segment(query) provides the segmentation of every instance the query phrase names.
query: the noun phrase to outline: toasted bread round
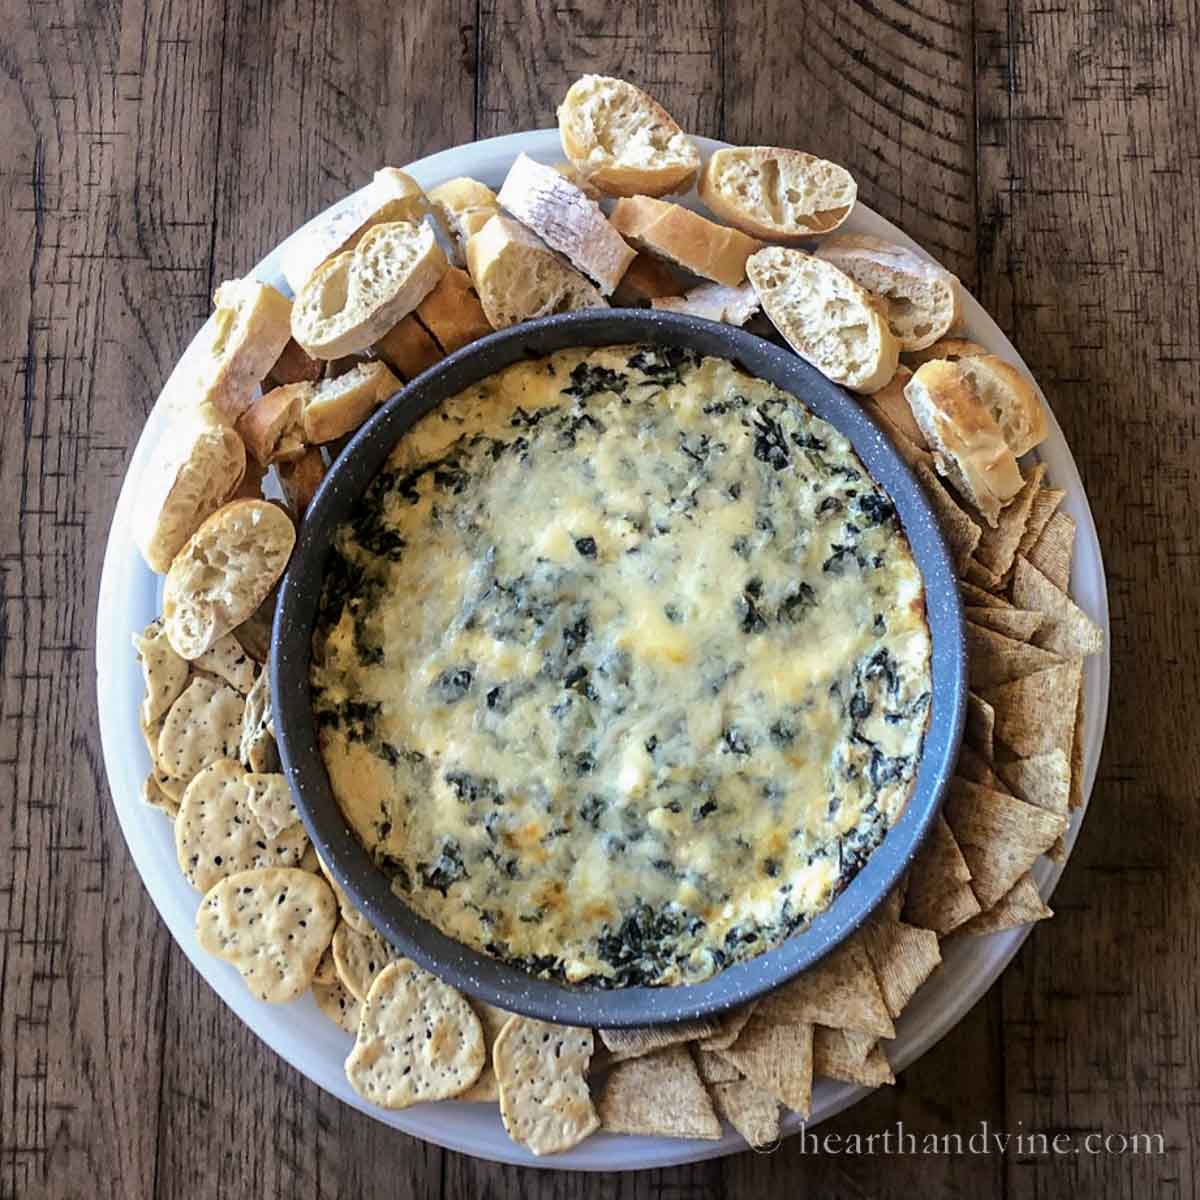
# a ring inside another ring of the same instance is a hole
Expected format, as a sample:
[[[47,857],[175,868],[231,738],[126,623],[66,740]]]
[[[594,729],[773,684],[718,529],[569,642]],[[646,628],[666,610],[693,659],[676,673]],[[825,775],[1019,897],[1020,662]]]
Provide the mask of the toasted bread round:
[[[952,274],[930,261],[900,245],[867,235],[837,235],[821,243],[816,252],[817,257],[832,263],[872,294],[882,307],[890,328],[903,351],[921,350],[942,338],[957,320],[959,311],[958,281]]]
[[[789,244],[836,229],[847,218],[856,201],[856,183],[848,171],[841,166],[800,151],[771,147],[735,147],[718,150],[706,163],[698,187],[700,197],[717,217],[760,239]]]
[[[768,247],[754,254],[747,262],[747,273],[765,312],[794,350],[829,378],[854,390],[869,394],[880,390],[891,380],[898,364],[898,344],[868,292],[834,266],[796,249]]]
[[[429,197],[435,217],[452,249],[451,260],[457,268],[465,265],[466,243],[500,209],[496,193],[484,184],[467,177],[457,177],[430,190]]]
[[[176,553],[209,515],[217,510],[237,489],[246,471],[246,453],[241,439],[210,405],[197,411],[179,413],[155,448],[139,482],[139,501],[136,512],[135,540],[147,564],[156,572],[166,573]]]
[[[284,570],[295,541],[295,529],[289,516],[280,506],[263,500],[240,500],[224,506],[208,517],[175,557],[168,572],[163,597],[163,622],[171,645],[183,658],[193,660],[205,652],[215,641],[242,623],[258,608]]]
[[[203,355],[199,362],[199,378],[194,385],[194,403],[211,405],[228,420],[235,421],[249,404],[255,389],[272,368],[288,341],[292,305],[290,301],[273,287],[248,277],[222,283],[214,295],[215,310],[201,335]]]
[[[1001,429],[1009,447],[1018,458],[1046,439],[1048,428],[1044,407],[1034,388],[1014,366],[991,354],[966,356],[958,364],[973,384],[978,395]]]
[[[447,271],[440,282],[418,307],[415,315],[432,336],[445,354],[449,354],[493,331],[468,273],[455,267]]]
[[[924,349],[917,351],[905,351],[903,355],[905,363],[914,370],[928,361],[937,360],[956,361],[989,353],[983,345],[970,340],[958,337],[943,337]]]
[[[587,74],[572,84],[558,110],[558,122],[564,153],[577,170],[597,189],[615,196],[661,196],[689,189],[700,167],[700,153],[673,118],[651,96],[624,80]]]

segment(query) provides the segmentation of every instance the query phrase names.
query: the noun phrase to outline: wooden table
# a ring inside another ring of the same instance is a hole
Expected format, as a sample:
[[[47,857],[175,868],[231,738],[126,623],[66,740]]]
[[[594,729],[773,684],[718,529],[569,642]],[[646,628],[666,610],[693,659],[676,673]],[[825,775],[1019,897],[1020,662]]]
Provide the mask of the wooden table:
[[[335,1197],[1196,1196],[1200,1061],[1196,988],[1200,894],[1200,769],[1195,751],[1200,579],[1198,140],[1194,2],[1052,4],[1023,0],[676,0],[672,3],[526,0],[340,0],[335,6],[158,0],[139,5],[13,0],[0,29],[0,203],[4,275],[0,296],[0,1082],[0,1197]],[[408,1139],[340,1105],[268,1052],[216,998],[176,949],[139,883],[110,807],[95,720],[94,609],[106,531],[131,448],[163,378],[206,313],[215,284],[246,269],[301,221],[388,165],[478,137],[553,124],[555,102],[583,71],[618,74],[649,87],[692,132],[801,147],[846,163],[858,177],[863,198],[938,255],[991,310],[1039,376],[1078,459],[1101,533],[1113,614],[1113,695],[1106,752],[1088,820],[1054,903],[1058,919],[1037,928],[1013,966],[956,1030],[898,1081],[832,1123],[837,1132],[975,1130],[1163,1133],[1163,1155],[813,1156],[795,1138],[776,1151],[621,1179],[566,1176],[491,1166]]]

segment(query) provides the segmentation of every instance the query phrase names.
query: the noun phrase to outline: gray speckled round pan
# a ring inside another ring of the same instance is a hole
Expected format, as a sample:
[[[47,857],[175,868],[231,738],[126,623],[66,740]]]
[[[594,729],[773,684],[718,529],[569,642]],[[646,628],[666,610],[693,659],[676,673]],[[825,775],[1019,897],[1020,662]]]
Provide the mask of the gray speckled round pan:
[[[694,1018],[734,1006],[776,988],[826,955],[861,924],[909,866],[937,813],[958,753],[965,711],[966,663],[962,610],[951,560],[923,491],[908,468],[854,399],[798,357],[742,330],[696,318],[643,310],[590,310],[535,321],[491,335],[455,353],[392,397],[355,436],[336,460],[307,513],[278,598],[270,665],[277,735],[285,768],[310,837],[335,876],[380,932],[407,955],[463,991],[509,1010],[555,1022],[600,1027],[645,1025]],[[567,348],[640,342],[673,344],[733,360],[746,371],[786,390],[849,438],[862,461],[894,501],[924,580],[933,648],[931,717],[914,792],[902,815],[847,888],[810,926],[755,959],[732,965],[703,983],[678,987],[606,989],[541,980],[446,937],[397,898],[343,820],[318,751],[309,688],[310,644],[328,548],[334,531],[408,427],[438,403],[513,362]]]

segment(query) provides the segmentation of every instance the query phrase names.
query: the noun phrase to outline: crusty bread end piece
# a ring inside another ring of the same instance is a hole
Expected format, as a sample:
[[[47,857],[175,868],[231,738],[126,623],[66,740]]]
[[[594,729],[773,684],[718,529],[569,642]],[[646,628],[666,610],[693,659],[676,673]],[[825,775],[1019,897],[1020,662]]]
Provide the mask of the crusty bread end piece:
[[[935,469],[952,483],[963,498],[972,503],[991,527],[996,527],[1001,509],[1021,491],[1023,480],[1015,457],[1006,443],[1002,431],[986,407],[963,364],[935,360],[920,367],[904,389],[913,416],[934,453]]]
[[[577,170],[601,191],[614,196],[659,196],[688,190],[700,168],[700,151],[659,103],[639,88],[621,79],[587,74],[571,85],[558,110],[558,122],[564,153]]]
[[[501,214],[493,217],[468,243],[467,253],[469,272],[488,320],[497,329],[548,315],[592,307],[609,307],[604,298],[588,280],[553,253],[540,238],[515,221]]]
[[[247,619],[263,601],[284,570],[295,541],[295,528],[289,515],[270,501],[242,500],[225,505],[206,519],[175,557],[168,572],[163,595],[163,623],[173,650],[188,661],[199,657],[220,638]]]
[[[560,252],[580,271],[593,280],[603,295],[611,295],[636,253],[611,225],[597,203],[591,199],[574,183],[552,167],[539,163],[522,153],[514,160],[498,195],[500,205],[542,238],[551,248]]]
[[[745,232],[763,240],[789,244],[833,230],[845,220],[856,202],[856,184],[850,173],[841,166],[800,151],[771,147],[731,147],[716,151],[705,165],[698,187],[700,197],[715,215]]]
[[[151,570],[165,574],[176,554],[209,515],[216,511],[239,487],[246,469],[246,453],[241,439],[210,405],[194,411],[180,411],[154,449],[139,482],[136,512],[135,541]]]
[[[658,256],[696,275],[735,288],[746,278],[746,260],[760,248],[759,242],[734,229],[719,225],[680,205],[640,195],[618,200],[609,219],[620,234],[639,249]]]
[[[747,273],[768,317],[795,351],[835,382],[868,395],[886,386],[898,366],[898,344],[868,293],[836,267],[799,250],[770,246],[753,255],[747,263]]]
[[[395,222],[372,226],[352,250],[339,254],[319,268],[298,294],[292,312],[292,336],[310,354],[321,359],[333,359],[368,348],[413,310],[437,283],[449,265],[429,226]]]

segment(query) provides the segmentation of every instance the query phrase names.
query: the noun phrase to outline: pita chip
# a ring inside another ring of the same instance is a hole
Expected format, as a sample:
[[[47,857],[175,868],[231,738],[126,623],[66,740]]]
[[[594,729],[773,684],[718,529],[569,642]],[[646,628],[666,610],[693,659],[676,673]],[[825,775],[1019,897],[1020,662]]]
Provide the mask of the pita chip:
[[[1064,593],[1068,591],[1076,530],[1076,522],[1068,513],[1056,512],[1036,542],[1023,555]]]
[[[904,921],[944,936],[980,912],[981,907],[970,886],[970,870],[952,831],[943,816],[939,815],[909,874],[909,880],[903,911]]]
[[[1054,913],[1042,900],[1031,873],[1026,872],[1002,898],[988,911],[980,914],[960,927],[959,932],[972,935],[982,935],[1016,927],[1052,917]]]
[[[810,1112],[813,1068],[813,1027],[807,1023],[777,1024],[764,1018],[759,1010],[750,1020],[733,1046],[719,1053],[740,1070],[743,1075],[787,1107],[806,1117]]]
[[[1065,657],[1083,656],[1102,653],[1104,645],[1103,631],[1062,591],[1047,577],[1025,558],[1018,558],[1014,573],[1012,592],[1014,601],[1020,608],[1031,608],[1046,613],[1046,621],[1033,637],[1033,644]]]
[[[1082,677],[1082,662],[1074,659],[1013,681],[985,690],[984,699],[992,708],[995,724],[995,736],[1018,755],[1027,757],[1058,748],[1069,751],[1073,740],[1075,717]]]
[[[967,605],[964,609],[964,614],[968,622],[976,626],[985,628],[1021,642],[1027,642],[1037,630],[1043,622],[1045,616],[1041,612]]]
[[[1056,654],[967,621],[965,628],[968,653],[970,687],[977,693],[990,686],[1008,682],[1050,667],[1062,660]]]
[[[1011,567],[1027,525],[1034,498],[1039,490],[1045,471],[1045,464],[1038,463],[1029,473],[1022,489],[1012,501],[1001,511],[995,528],[984,529],[975,552],[975,557],[981,565],[1000,578],[1004,577]]]

